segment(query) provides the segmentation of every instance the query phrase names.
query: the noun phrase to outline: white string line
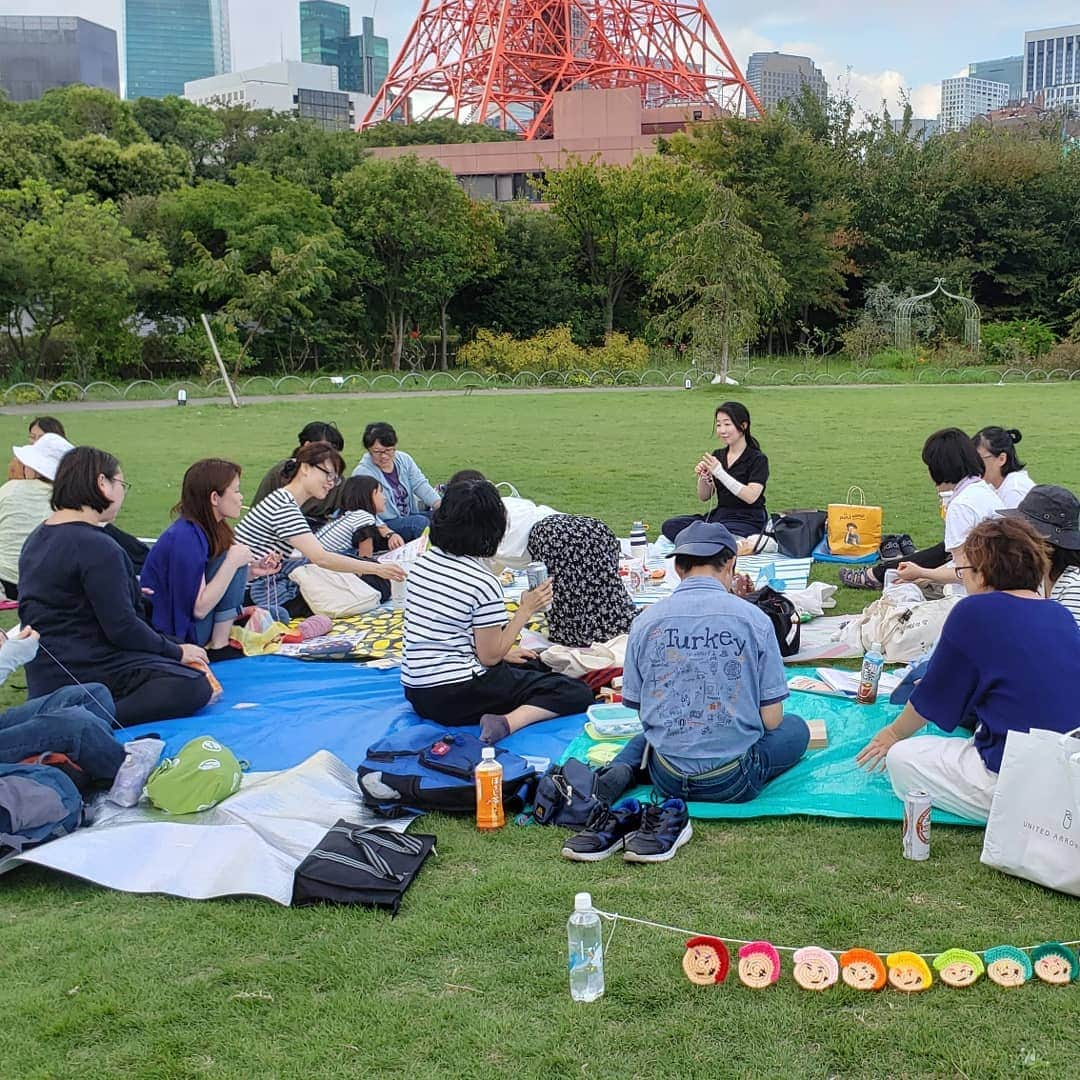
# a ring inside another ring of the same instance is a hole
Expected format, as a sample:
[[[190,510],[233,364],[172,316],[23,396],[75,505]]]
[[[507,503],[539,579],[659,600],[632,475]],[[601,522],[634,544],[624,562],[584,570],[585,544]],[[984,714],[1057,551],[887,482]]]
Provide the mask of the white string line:
[[[599,916],[615,923],[622,921],[655,928],[690,938],[699,936],[711,936],[727,943],[743,945],[752,943],[752,939],[740,939],[713,934],[706,935],[698,931],[686,929],[652,921],[594,909]],[[777,951],[794,953],[804,946],[793,947],[773,945]],[[916,953],[920,957],[932,959],[939,955],[938,951],[933,953]],[[839,956],[848,950],[825,949],[824,951]],[[1058,943],[1069,947],[1080,945],[1080,940]],[[1030,952],[1038,946],[1033,945],[1018,948],[1024,952]],[[878,952],[875,954],[884,958],[889,952]],[[975,951],[981,957],[987,950]]]
[[[38,644],[39,650],[43,652],[77,685],[98,705],[114,728],[120,730],[123,726],[115,718],[113,710],[105,707],[101,701],[57,658],[52,654],[39,637]]]

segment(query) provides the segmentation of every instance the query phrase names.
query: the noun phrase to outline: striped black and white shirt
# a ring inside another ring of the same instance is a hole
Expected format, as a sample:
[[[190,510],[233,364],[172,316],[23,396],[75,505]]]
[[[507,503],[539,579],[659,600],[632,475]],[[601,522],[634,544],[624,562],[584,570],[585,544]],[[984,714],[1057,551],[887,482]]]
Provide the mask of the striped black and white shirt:
[[[316,534],[316,537],[327,551],[350,554],[355,557],[356,553],[353,537],[358,529],[375,525],[375,518],[365,510],[355,510],[342,513],[339,517],[321,527]]]
[[[1053,585],[1051,592],[1051,598],[1066,607],[1074,618],[1078,625],[1080,625],[1080,567],[1068,567]]]
[[[487,671],[476,655],[474,632],[475,628],[502,627],[509,621],[503,591],[496,577],[477,558],[450,554],[431,546],[416,562],[408,575],[404,616],[404,649],[400,680],[405,686],[426,687],[464,682]]]
[[[256,558],[261,558],[271,552],[277,551],[284,557],[288,557],[294,548],[294,539],[302,534],[311,533],[311,529],[294,497],[286,488],[280,488],[271,492],[247,513],[237,526],[235,532],[236,540],[249,546]]]

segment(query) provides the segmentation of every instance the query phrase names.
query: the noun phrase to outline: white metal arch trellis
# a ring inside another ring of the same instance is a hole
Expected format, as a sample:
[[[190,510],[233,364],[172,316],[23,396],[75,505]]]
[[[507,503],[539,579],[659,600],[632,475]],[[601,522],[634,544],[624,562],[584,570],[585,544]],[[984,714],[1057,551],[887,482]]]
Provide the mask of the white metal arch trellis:
[[[977,353],[981,342],[981,313],[979,308],[971,298],[958,295],[948,291],[945,287],[945,278],[936,278],[934,289],[924,294],[904,299],[898,303],[895,319],[895,339],[898,350],[909,353],[913,351],[912,324],[912,316],[917,306],[922,302],[930,299],[938,293],[960,304],[964,310],[964,344]]]

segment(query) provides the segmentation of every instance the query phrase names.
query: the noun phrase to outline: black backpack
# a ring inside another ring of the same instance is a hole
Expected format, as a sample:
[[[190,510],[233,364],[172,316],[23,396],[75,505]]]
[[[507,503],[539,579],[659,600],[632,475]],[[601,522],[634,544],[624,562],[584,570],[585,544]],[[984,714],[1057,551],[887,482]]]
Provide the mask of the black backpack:
[[[827,518],[826,512],[817,510],[793,510],[771,515],[764,531],[764,535],[772,536],[776,541],[781,554],[791,558],[809,558],[825,535]]]
[[[789,657],[799,653],[801,640],[801,622],[797,611],[792,601],[770,587],[766,586],[746,596],[746,600],[756,606],[769,617],[783,657]]]

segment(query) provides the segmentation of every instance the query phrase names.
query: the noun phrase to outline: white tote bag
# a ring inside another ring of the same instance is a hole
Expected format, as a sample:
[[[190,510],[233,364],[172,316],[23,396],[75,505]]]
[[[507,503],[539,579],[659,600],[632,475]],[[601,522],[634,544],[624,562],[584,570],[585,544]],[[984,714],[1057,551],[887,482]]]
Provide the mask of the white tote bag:
[[[333,618],[342,618],[367,612],[380,604],[380,593],[355,574],[329,570],[308,563],[293,570],[288,577],[299,586],[304,599],[313,612]]]
[[[1037,729],[1027,733],[1011,731],[1007,734],[1004,753],[986,830],[981,862],[1000,870],[1074,896],[1080,896],[1080,743],[1080,727],[1068,735]]]

